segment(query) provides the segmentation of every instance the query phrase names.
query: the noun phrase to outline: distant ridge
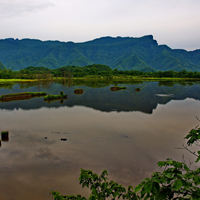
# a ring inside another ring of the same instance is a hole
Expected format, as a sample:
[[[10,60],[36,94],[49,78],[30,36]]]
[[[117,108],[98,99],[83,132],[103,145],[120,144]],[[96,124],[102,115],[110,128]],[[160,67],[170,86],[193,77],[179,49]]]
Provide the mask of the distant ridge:
[[[0,60],[0,70],[2,70],[7,69],[5,67],[1,62]]]
[[[6,68],[16,70],[24,69],[29,66],[41,66],[54,69],[64,66],[84,66],[94,64],[102,64],[110,66],[112,69],[125,70],[155,71],[157,70],[166,71],[170,70],[177,71],[187,70],[188,71],[200,71],[200,50],[188,51],[181,49],[172,49],[166,45],[158,45],[157,41],[153,39],[152,34],[138,38],[130,37],[104,37],[81,43],[53,41],[43,41],[35,39],[21,39],[21,40],[10,38],[0,40],[0,60]]]

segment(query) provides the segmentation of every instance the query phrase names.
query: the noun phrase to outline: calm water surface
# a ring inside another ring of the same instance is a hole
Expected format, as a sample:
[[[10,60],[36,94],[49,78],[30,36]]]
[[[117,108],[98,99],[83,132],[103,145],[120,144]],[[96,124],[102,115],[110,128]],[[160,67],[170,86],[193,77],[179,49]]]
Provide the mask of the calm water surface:
[[[187,161],[191,157],[187,152],[173,148],[180,147],[184,142],[183,137],[198,124],[196,117],[200,117],[200,87],[199,83],[189,84],[176,84],[168,85],[156,82],[143,82],[131,84],[117,84],[121,86],[127,86],[126,90],[115,92],[110,91],[111,85],[73,85],[69,87],[56,83],[31,86],[25,84],[21,85],[1,86],[0,94],[28,91],[45,91],[51,94],[58,94],[61,90],[69,96],[62,104],[58,100],[50,103],[44,102],[42,97],[29,100],[17,101],[0,103],[0,131],[9,130],[9,142],[2,142],[0,149],[0,199],[9,200],[33,200],[38,199],[49,200],[49,191],[56,190],[64,194],[79,194],[88,195],[88,190],[83,188],[77,183],[81,168],[90,169],[97,173],[107,168],[110,178],[126,186],[139,184],[142,180],[158,169],[156,163],[160,160],[170,158],[181,160],[183,153]],[[74,88],[82,88],[85,92],[81,95],[74,94]],[[67,141],[61,141],[61,138],[67,138]],[[139,93],[134,90],[140,88]]]

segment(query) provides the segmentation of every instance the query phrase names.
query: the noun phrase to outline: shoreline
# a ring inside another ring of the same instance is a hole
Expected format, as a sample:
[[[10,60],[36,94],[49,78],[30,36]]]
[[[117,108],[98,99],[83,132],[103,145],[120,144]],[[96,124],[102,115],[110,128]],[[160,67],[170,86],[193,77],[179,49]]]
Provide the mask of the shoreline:
[[[161,78],[149,77],[141,77],[129,76],[125,77],[117,76],[106,77],[102,77],[96,76],[98,77],[91,76],[93,77],[86,76],[88,77],[63,78],[62,77],[50,79],[0,79],[0,84],[5,83],[12,83],[29,82],[46,82],[64,80],[70,80],[74,81],[78,80],[93,81],[105,80],[124,81],[200,81],[200,78],[184,78],[166,77]]]

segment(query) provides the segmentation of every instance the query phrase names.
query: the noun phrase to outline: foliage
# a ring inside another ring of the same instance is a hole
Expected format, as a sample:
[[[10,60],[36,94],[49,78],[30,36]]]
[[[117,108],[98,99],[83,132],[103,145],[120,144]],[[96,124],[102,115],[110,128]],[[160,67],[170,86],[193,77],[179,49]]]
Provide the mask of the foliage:
[[[92,200],[115,199],[117,198],[139,200],[141,199],[160,200],[164,199],[167,200],[200,200],[200,168],[190,169],[185,162],[179,162],[168,158],[166,161],[159,161],[157,164],[159,167],[164,168],[163,172],[154,172],[150,178],[145,179],[138,185],[134,189],[130,185],[127,189],[121,185],[113,181],[108,181],[107,175],[109,175],[105,169],[100,176],[90,170],[81,169],[81,173],[79,178],[79,182],[82,186],[90,189],[91,193],[88,199]],[[194,144],[198,144],[200,140],[200,128],[196,127],[196,128],[191,130],[185,139],[188,139],[186,149],[189,150],[188,147]],[[59,192],[52,191],[51,194],[55,200],[78,199],[86,199],[86,197],[78,196],[72,196],[74,195],[66,196],[60,195]],[[199,162],[200,158],[200,150],[196,154],[197,158],[196,162]]]
[[[187,136],[186,135],[185,139],[189,139],[187,143],[188,146],[191,146],[193,144],[197,144],[195,145],[200,146],[199,144],[200,140],[200,128],[198,128],[198,125],[196,128],[191,130]],[[188,148],[184,146],[185,149],[188,150],[197,157],[197,160],[195,161],[196,163],[199,162],[200,158],[200,151],[195,152],[191,152]]]
[[[13,78],[13,73],[12,69],[6,70],[8,69],[3,69],[5,70],[0,70],[0,78],[3,79],[9,79]]]
[[[75,66],[68,66],[62,67],[55,69],[50,69],[43,67],[33,67],[31,66],[26,68],[19,71],[12,71],[12,69],[6,70],[8,69],[0,70],[0,79],[32,79],[44,81],[45,80],[51,80],[56,77],[57,79],[58,77],[65,78],[81,78],[79,77],[88,78],[93,78],[100,79],[104,77],[109,78],[131,79],[140,78],[152,78],[157,79],[164,78],[177,79],[175,78],[199,79],[200,77],[200,72],[194,71],[196,72],[188,71],[184,70],[179,72],[170,70],[168,71],[147,71],[129,70],[125,70],[111,69],[109,66],[100,64],[95,64],[91,65],[88,65],[83,67]]]

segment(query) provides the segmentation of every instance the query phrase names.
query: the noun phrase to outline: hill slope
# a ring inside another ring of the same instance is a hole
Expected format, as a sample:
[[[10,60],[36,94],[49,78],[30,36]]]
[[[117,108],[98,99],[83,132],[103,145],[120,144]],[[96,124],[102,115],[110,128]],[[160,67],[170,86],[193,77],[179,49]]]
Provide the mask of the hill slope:
[[[149,35],[138,38],[128,37],[104,37],[82,43],[51,41],[43,41],[32,39],[15,40],[11,38],[0,40],[0,59],[6,68],[12,68],[13,70],[17,70],[25,68],[29,66],[41,66],[54,69],[64,66],[74,65],[75,66],[84,66],[94,64],[102,64],[110,66],[112,69],[116,68],[120,70],[133,70],[150,71],[159,70],[163,71],[170,70],[179,71],[183,70],[192,71],[200,71],[200,50],[191,51],[181,50],[174,50],[165,45],[158,45],[156,40],[154,40],[152,35]]]
[[[0,70],[4,70],[5,68],[5,67],[1,62],[0,60]]]

